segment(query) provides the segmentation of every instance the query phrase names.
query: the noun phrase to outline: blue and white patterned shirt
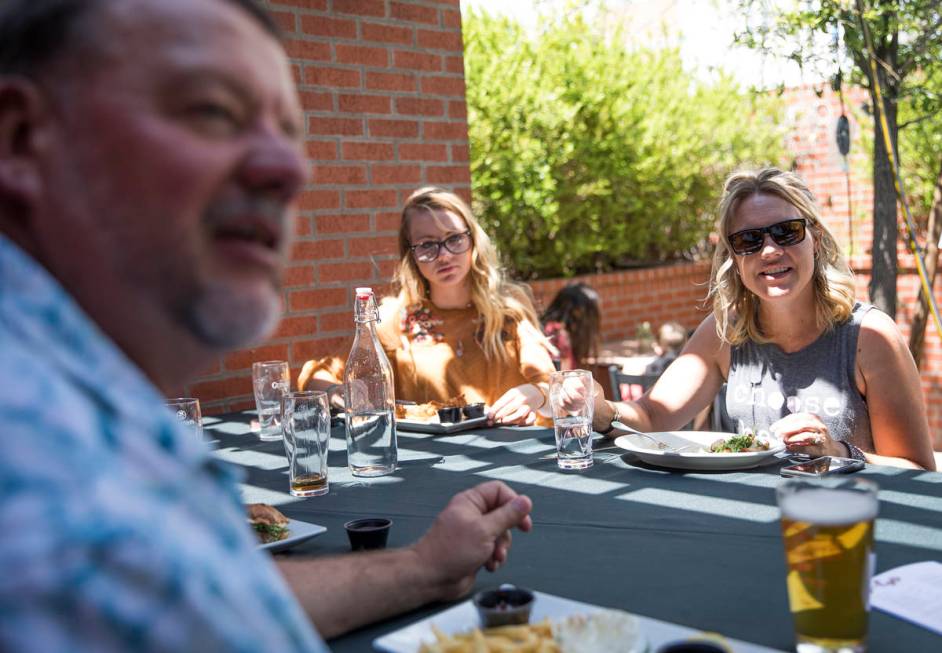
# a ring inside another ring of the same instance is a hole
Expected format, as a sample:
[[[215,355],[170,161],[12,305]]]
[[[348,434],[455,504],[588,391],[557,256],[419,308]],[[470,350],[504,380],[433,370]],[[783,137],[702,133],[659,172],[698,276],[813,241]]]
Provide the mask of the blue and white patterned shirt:
[[[43,268],[0,234],[0,650],[40,652],[198,652],[327,651],[266,553],[259,551],[244,518],[234,474],[213,458],[207,448],[174,420],[154,387]]]

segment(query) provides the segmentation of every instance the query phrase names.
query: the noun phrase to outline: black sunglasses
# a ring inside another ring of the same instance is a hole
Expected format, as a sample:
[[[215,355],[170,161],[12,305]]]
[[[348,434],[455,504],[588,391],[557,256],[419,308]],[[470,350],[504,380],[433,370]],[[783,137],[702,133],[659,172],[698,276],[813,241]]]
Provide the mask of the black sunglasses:
[[[438,241],[434,240],[427,240],[415,245],[409,247],[418,262],[430,262],[436,260],[440,253],[441,247],[443,247],[453,254],[459,254],[468,250],[471,245],[470,231],[465,231],[448,237],[448,238]]]
[[[783,221],[762,228],[746,229],[727,236],[732,250],[736,255],[749,255],[759,251],[763,248],[765,234],[769,235],[776,244],[782,247],[792,246],[802,242],[806,235],[806,221],[803,217]]]

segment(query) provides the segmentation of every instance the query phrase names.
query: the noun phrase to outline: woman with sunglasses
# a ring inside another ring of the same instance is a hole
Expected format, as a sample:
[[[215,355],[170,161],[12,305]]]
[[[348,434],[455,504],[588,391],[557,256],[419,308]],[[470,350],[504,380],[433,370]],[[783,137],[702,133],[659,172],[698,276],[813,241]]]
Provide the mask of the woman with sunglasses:
[[[412,194],[403,208],[399,234],[400,262],[393,281],[399,293],[381,301],[378,335],[394,369],[396,398],[423,403],[434,400],[444,402],[461,394],[468,403],[483,402],[489,406],[488,415],[494,422],[508,424],[533,424],[539,412],[548,416],[547,390],[548,376],[555,370],[526,287],[508,280],[498,263],[496,250],[462,198],[440,188],[423,188]],[[343,372],[343,361],[335,356],[307,363],[300,374],[298,386],[328,390],[334,406],[343,401],[339,385]]]
[[[727,386],[720,416],[724,432],[740,432],[745,428],[782,438],[790,452],[855,458],[878,464],[935,469],[918,370],[894,321],[875,308],[854,300],[854,278],[832,235],[820,221],[811,191],[797,175],[771,167],[754,172],[735,173],[727,180],[719,211],[719,241],[714,254],[710,284],[713,312],[701,324],[680,355],[645,396],[634,402],[596,401],[595,428],[616,436],[610,425],[613,418],[645,431],[679,429],[712,401],[725,381]]]

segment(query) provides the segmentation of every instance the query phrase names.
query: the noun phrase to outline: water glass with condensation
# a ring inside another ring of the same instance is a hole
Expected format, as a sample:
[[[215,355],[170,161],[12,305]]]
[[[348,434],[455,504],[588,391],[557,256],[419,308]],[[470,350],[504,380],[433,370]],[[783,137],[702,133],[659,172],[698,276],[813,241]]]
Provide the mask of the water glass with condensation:
[[[861,653],[865,651],[868,625],[870,580],[874,564],[874,523],[878,510],[878,489],[876,484],[866,479],[837,477],[819,479],[794,479],[783,482],[777,489],[787,568],[786,584],[796,635],[798,653]]]
[[[330,411],[327,393],[318,391],[288,392],[282,399],[282,415],[281,420],[285,449],[289,465],[289,489],[292,496],[306,497],[322,495],[328,493],[328,457],[330,430]]]
[[[567,370],[553,373],[550,378],[550,400],[553,413],[558,468],[570,470],[579,470],[591,467],[593,463],[592,448],[592,426],[595,391],[594,381],[591,372],[584,370]]]
[[[283,361],[266,361],[253,363],[252,370],[253,389],[259,418],[259,438],[264,441],[272,441],[281,439],[282,433],[280,421],[281,417],[281,399],[290,390],[290,373],[288,363]]]
[[[194,398],[170,398],[165,401],[165,405],[170,409],[178,420],[191,429],[192,429],[197,438],[202,439],[203,433],[200,404],[198,399]]]

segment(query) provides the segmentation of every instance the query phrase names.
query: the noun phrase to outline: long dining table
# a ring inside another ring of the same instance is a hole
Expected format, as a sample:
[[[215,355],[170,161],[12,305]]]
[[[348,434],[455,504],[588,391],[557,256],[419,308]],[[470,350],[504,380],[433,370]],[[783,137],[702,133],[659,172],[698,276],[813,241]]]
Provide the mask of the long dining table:
[[[679,471],[649,466],[604,440],[596,446],[595,465],[584,471],[561,471],[556,465],[553,429],[533,427],[480,428],[443,436],[398,430],[399,468],[394,475],[370,479],[356,478],[347,469],[343,426],[332,428],[329,458],[329,494],[301,499],[288,494],[287,462],[282,441],[261,442],[251,428],[252,411],[205,418],[203,428],[218,457],[244,469],[243,500],[275,504],[290,518],[325,526],[327,531],[286,553],[293,556],[320,556],[350,552],[343,523],[360,517],[386,517],[393,520],[388,546],[404,546],[418,539],[453,494],[485,480],[499,479],[533,499],[533,531],[515,534],[508,562],[497,573],[479,572],[477,590],[509,583],[595,605],[613,608],[783,650],[794,650],[793,628],[786,591],[784,554],[775,495],[781,461],[745,471]],[[919,561],[942,560],[942,473],[869,466],[858,474],[876,482],[881,489],[875,548],[877,572]],[[875,609],[870,612],[869,651],[942,651],[942,636]],[[328,642],[336,653],[372,650],[372,640],[449,607],[437,603],[358,630]]]

